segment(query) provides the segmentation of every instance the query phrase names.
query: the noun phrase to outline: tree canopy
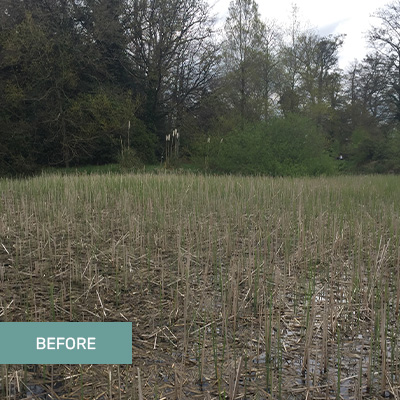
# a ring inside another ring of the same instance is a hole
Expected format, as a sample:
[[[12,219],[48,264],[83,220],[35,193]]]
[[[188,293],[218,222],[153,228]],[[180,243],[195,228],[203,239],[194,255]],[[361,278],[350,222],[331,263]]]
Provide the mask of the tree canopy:
[[[122,154],[135,156],[140,163],[175,162],[180,159],[203,168],[226,172],[263,173],[275,175],[330,173],[336,171],[377,172],[400,172],[400,0],[396,0],[376,12],[378,23],[370,31],[368,37],[371,51],[362,61],[355,61],[346,71],[339,69],[338,56],[346,37],[342,35],[321,36],[311,29],[301,29],[295,7],[287,28],[279,26],[273,21],[262,21],[256,0],[232,0],[222,30],[217,29],[212,9],[206,0],[34,0],[3,0],[0,8],[0,175],[32,173],[46,166],[72,166],[118,162]]]

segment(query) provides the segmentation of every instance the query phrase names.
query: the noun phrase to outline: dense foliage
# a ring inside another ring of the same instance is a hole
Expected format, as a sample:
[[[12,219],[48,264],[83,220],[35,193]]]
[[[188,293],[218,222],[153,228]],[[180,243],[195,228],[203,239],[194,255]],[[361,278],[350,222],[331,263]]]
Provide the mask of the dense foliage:
[[[249,174],[261,174],[266,173],[273,176],[296,175],[309,175],[330,174],[335,171],[335,166],[332,160],[325,151],[326,146],[324,137],[311,120],[293,113],[285,118],[272,118],[268,123],[260,122],[246,125],[242,128],[237,128],[224,138],[209,138],[201,150],[205,168],[226,173],[231,172]]]
[[[212,11],[205,0],[18,0],[3,0],[0,5],[0,166],[0,174],[26,174],[47,166],[71,166],[112,163],[123,160],[124,165],[161,162],[176,164],[179,159],[213,171],[286,175],[327,174],[339,171],[368,172],[400,172],[400,28],[396,22],[400,17],[400,0],[396,0],[376,13],[380,23],[369,32],[371,52],[363,61],[354,63],[345,71],[338,68],[338,53],[346,37],[333,35],[322,37],[312,30],[302,29],[294,7],[290,23],[285,29],[261,20],[255,0],[232,0],[222,33],[217,31]]]

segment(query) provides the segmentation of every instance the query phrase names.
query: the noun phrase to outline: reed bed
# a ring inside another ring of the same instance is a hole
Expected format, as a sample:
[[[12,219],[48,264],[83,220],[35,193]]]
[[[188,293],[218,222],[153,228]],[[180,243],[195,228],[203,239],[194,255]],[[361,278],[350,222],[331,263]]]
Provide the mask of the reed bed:
[[[91,365],[3,365],[0,371],[0,397],[7,399],[37,398],[46,399],[352,399],[399,398],[400,378],[399,326],[400,286],[400,177],[380,176],[288,179],[255,177],[138,174],[134,175],[42,176],[24,180],[0,180],[0,321],[129,321],[133,322],[132,365],[111,366]]]

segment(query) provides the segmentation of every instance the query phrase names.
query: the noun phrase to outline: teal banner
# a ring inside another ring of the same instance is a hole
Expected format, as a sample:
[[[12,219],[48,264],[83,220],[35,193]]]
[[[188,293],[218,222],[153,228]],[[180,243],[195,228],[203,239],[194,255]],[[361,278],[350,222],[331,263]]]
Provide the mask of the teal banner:
[[[0,322],[0,364],[132,364],[132,322],[87,322],[82,323],[76,322]]]

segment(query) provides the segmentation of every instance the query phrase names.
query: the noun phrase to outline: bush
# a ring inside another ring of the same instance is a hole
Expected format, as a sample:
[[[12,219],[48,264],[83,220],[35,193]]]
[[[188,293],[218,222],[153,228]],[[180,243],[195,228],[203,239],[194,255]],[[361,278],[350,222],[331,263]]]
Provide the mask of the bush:
[[[337,170],[333,159],[329,157],[325,150],[325,141],[322,134],[311,120],[298,115],[290,115],[285,118],[276,118],[268,122],[262,122],[255,124],[249,124],[240,129],[234,131],[222,141],[218,138],[210,138],[210,143],[203,143],[202,150],[204,158],[209,160],[208,165],[210,169],[218,172],[252,174],[266,174],[274,176],[296,176],[330,174]]]
[[[143,163],[140,158],[137,154],[136,150],[132,148],[124,148],[121,153],[119,157],[119,163],[120,167],[123,172],[132,171],[139,169],[143,167]]]

